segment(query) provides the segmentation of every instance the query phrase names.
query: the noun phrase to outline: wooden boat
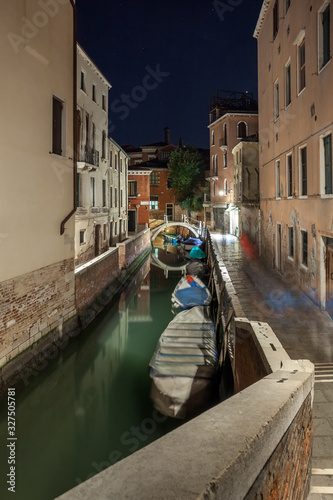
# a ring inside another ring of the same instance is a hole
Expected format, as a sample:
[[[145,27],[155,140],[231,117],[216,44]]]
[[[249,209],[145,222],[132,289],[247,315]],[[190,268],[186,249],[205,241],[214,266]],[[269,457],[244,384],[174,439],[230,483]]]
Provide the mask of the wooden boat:
[[[211,320],[208,306],[196,306],[189,310],[183,311],[176,316],[161,335],[150,363],[150,376],[152,380],[151,396],[156,409],[165,415],[177,418],[185,418],[207,408],[212,399],[214,391],[214,382],[218,358],[214,332],[214,325]]]

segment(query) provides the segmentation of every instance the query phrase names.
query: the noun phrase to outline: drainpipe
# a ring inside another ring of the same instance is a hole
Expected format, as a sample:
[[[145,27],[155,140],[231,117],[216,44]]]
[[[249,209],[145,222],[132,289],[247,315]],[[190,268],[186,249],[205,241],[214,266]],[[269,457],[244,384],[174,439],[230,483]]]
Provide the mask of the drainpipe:
[[[60,235],[63,235],[65,230],[65,224],[72,216],[76,212],[77,206],[77,46],[77,19],[76,8],[74,0],[70,0],[73,10],[73,207],[69,214],[65,217],[60,226]]]

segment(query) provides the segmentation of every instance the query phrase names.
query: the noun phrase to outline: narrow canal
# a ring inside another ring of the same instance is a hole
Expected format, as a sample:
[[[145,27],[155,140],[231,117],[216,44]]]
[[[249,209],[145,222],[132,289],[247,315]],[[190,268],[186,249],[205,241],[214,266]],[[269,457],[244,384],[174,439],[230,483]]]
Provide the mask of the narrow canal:
[[[163,416],[154,410],[150,398],[150,382],[148,366],[159,336],[172,318],[171,305],[171,294],[181,276],[181,272],[169,272],[167,279],[165,270],[150,264],[150,257],[140,270],[131,286],[78,337],[63,351],[30,376],[16,386],[16,493],[8,492],[7,475],[9,471],[7,440],[7,398],[1,400],[0,427],[0,499],[14,498],[18,500],[48,500],[54,498],[112,464],[139,449],[183,423]],[[166,260],[169,265],[185,264],[178,252],[155,249],[154,255]]]

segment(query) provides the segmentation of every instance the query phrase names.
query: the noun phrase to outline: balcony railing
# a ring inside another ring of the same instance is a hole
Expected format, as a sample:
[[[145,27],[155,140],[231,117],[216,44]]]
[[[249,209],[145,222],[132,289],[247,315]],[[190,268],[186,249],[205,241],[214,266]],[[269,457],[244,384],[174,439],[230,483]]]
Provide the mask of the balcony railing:
[[[79,160],[80,162],[84,162],[97,167],[99,166],[99,152],[90,146],[85,145],[81,147],[80,151]]]

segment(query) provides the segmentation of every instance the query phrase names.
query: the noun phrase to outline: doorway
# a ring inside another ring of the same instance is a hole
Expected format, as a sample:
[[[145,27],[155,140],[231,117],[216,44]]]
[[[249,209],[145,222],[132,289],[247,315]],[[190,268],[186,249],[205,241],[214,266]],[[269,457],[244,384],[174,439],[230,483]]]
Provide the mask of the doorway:
[[[167,203],[166,206],[166,214],[168,218],[168,220],[173,220],[173,204]]]
[[[277,224],[277,228],[276,235],[277,233],[276,244],[276,264],[277,270],[281,272],[281,246],[282,242],[281,231],[281,224]]]
[[[326,247],[326,309],[329,314],[333,317],[333,241],[332,244],[328,244]]]

